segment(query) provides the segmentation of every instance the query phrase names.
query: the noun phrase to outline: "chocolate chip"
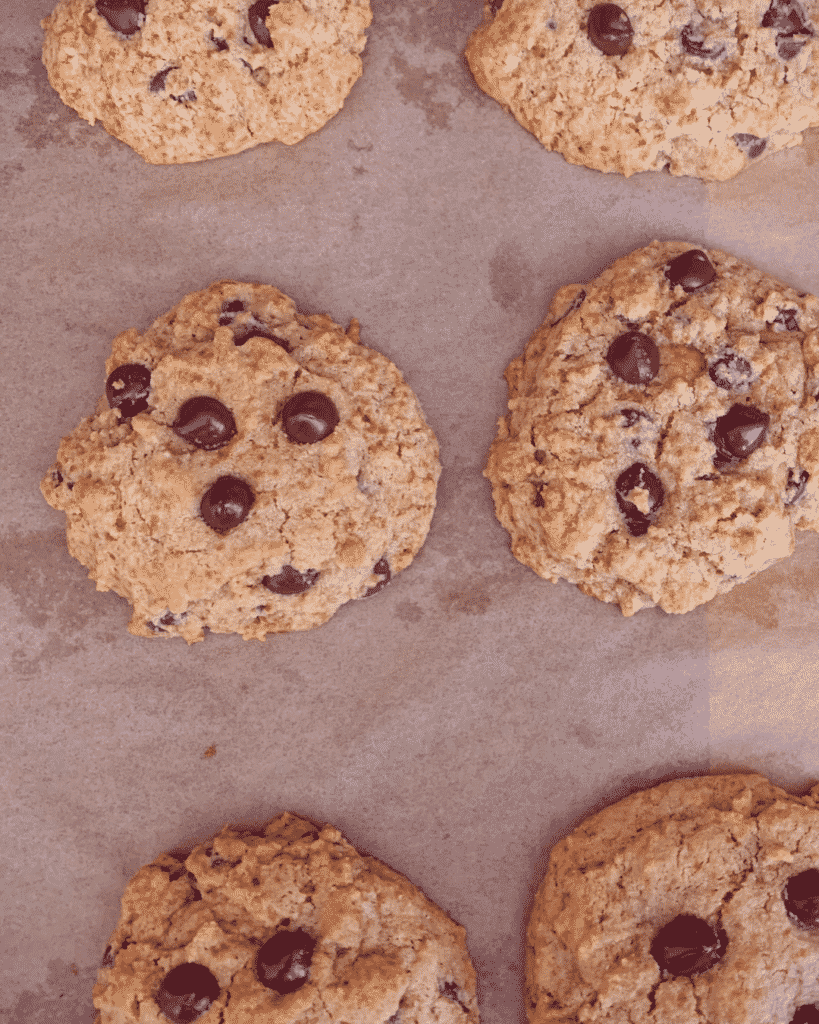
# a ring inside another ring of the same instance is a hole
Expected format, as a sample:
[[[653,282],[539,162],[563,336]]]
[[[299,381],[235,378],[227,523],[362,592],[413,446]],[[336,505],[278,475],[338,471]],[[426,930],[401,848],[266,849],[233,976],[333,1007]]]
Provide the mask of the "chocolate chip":
[[[106,383],[106,395],[110,407],[118,409],[122,418],[130,418],[148,409],[148,395],[150,390],[151,372],[149,368],[140,364],[125,364],[116,368],[108,377]]]
[[[289,343],[284,339],[273,334],[262,325],[250,324],[241,325],[234,330],[234,344],[238,347],[242,346],[248,342],[251,338],[260,337],[273,341],[289,353],[290,349]]]
[[[216,45],[218,51],[228,51],[229,47],[228,43],[223,38],[215,37],[214,31],[211,29],[210,37],[211,41]]]
[[[383,577],[375,585],[367,590],[363,596],[365,598],[375,595],[383,589],[391,580],[391,570],[388,562],[386,558],[381,558],[373,567],[373,573]]]
[[[220,326],[226,326],[233,322],[237,313],[245,311],[245,302],[238,300],[226,300],[222,305],[218,322]]]
[[[158,619],[146,621],[146,625],[150,628],[153,633],[166,633],[168,629],[163,627],[179,626],[187,616],[187,612],[175,614],[168,610]]]
[[[726,952],[728,942],[727,937],[721,929],[714,928],[701,918],[688,914],[678,916],[659,930],[652,943],[650,951],[662,971],[674,976],[690,976],[703,973],[720,961]]]
[[[146,0],[96,0],[96,10],[108,23],[113,30],[130,37],[139,30],[144,22]]]
[[[446,998],[458,1004],[465,1014],[469,1012],[469,1007],[463,1001],[461,997],[462,995],[455,983],[450,980],[442,984],[439,983],[439,993]]]
[[[761,27],[772,28],[785,35],[790,36],[798,34],[812,36],[813,32],[801,6],[796,0],[773,0],[763,17],[761,23]]]
[[[723,43],[716,43],[711,47],[705,46],[705,35],[701,26],[697,26],[691,21],[681,30],[681,41],[683,49],[690,55],[703,59],[716,60],[724,54],[726,48]]]
[[[648,384],[657,374],[660,365],[659,350],[651,338],[639,331],[630,331],[618,336],[608,349],[605,358],[615,375],[631,384]]]
[[[791,1024],[819,1024],[819,1007],[815,1004],[805,1004],[798,1007],[790,1023]]]
[[[705,286],[714,280],[717,272],[702,250],[690,250],[671,260],[665,267],[665,275],[672,286],[680,285],[687,292],[692,292]]]
[[[489,0],[489,6],[492,13],[495,14],[501,9],[504,0]]]
[[[219,533],[225,533],[237,526],[245,520],[255,500],[252,490],[247,483],[236,477],[228,475],[219,478],[208,490],[203,497],[200,506],[200,512],[204,521],[210,528]]]
[[[656,518],[656,514],[664,500],[664,489],[658,476],[642,463],[634,463],[617,477],[615,491],[618,506],[626,521],[626,525],[632,536],[643,536]],[[636,487],[645,490],[648,495],[648,506],[646,511],[641,510],[628,497]]]
[[[533,503],[534,507],[541,508],[546,506],[542,496],[542,490],[545,485],[542,483],[534,483],[535,493]]]
[[[792,37],[781,35],[777,35],[775,43],[778,55],[783,61],[788,61],[796,57],[800,53],[804,46],[806,41]]]
[[[109,943],[105,949],[101,964],[101,967],[105,968],[109,968],[113,966],[115,961],[115,958],[112,947]]]
[[[280,931],[270,938],[259,950],[256,961],[256,970],[257,976],[262,985],[282,995],[294,992],[306,983],[316,941],[300,928],[294,931]]]
[[[556,325],[581,306],[586,297],[586,291],[582,289],[574,298],[568,309],[564,313],[564,314],[551,324],[552,327]]]
[[[284,405],[281,415],[283,428],[290,441],[300,444],[311,444],[323,440],[334,430],[340,419],[335,405],[326,395],[315,391],[306,391],[291,397]]]
[[[651,420],[651,418],[645,411],[637,409],[622,409],[620,412],[624,419],[624,427],[632,427],[641,419]]]
[[[196,95],[193,89],[190,89],[179,95],[175,95],[171,94],[171,98],[180,103],[192,102],[196,100]]]
[[[258,0],[248,9],[248,16],[251,29],[258,42],[262,45],[269,48],[273,48],[273,43],[266,24],[266,18],[272,5],[280,0]]]
[[[780,330],[795,331],[799,331],[799,326],[797,318],[798,313],[798,309],[786,309],[779,310],[777,315],[772,322],[774,329],[780,328]]]
[[[199,963],[185,963],[174,968],[165,976],[155,997],[159,1009],[173,1024],[189,1024],[208,1010],[214,1001],[219,997],[220,989],[218,982],[209,969]]]
[[[302,574],[290,565],[285,565],[277,576],[265,575],[261,581],[262,585],[275,594],[284,595],[293,595],[303,593],[313,586],[320,574],[316,569],[308,569]]]
[[[235,419],[229,409],[221,402],[211,396],[197,396],[186,401],[180,409],[172,428],[176,434],[199,448],[210,451],[224,447],[236,433]]]
[[[739,133],[732,136],[735,143],[750,159],[760,156],[766,147],[767,139],[760,138],[750,133]]]
[[[728,412],[717,419],[714,440],[717,450],[714,460],[715,467],[720,469],[745,459],[764,443],[770,421],[769,415],[753,406],[735,403]]]
[[[792,469],[788,469],[788,479],[786,485],[786,496],[784,504],[788,506],[796,504],[803,495],[805,491],[807,483],[810,477],[808,471],[802,470],[797,473]]]
[[[168,74],[173,70],[178,68],[178,66],[170,66],[155,74],[151,80],[149,86],[149,91],[153,93],[158,93],[164,91],[166,87],[166,82]]]
[[[587,31],[590,42],[605,54],[611,56],[625,55],[630,48],[633,36],[633,30],[629,19],[625,11],[617,5],[612,3],[597,4],[589,14]]]
[[[726,390],[740,390],[749,384],[753,376],[753,371],[749,362],[744,358],[733,352],[715,361],[709,368],[709,376],[717,386]]]
[[[819,872],[815,869],[808,869],[791,877],[786,884],[782,892],[782,897],[787,914],[798,924],[809,927],[819,927]]]

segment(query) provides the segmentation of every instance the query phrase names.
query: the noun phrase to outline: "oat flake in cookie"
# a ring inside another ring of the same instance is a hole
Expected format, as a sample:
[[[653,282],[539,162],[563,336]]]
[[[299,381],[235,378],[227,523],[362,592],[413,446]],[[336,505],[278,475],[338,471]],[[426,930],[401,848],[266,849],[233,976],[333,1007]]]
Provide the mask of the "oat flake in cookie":
[[[620,4],[562,0],[493,0],[485,4],[484,22],[470,37],[465,53],[478,86],[510,111],[520,124],[571,163],[628,176],[644,170],[667,170],[674,175],[691,175],[707,180],[727,180],[758,158],[801,143],[804,130],[819,124],[819,0],[707,0],[695,3],[691,0],[630,0]]]
[[[509,413],[502,419],[483,474],[491,481],[497,517],[510,534],[513,555],[547,580],[569,580],[587,594],[618,605],[626,616],[655,604],[667,612],[684,613],[743,582],[793,552],[795,529],[819,530],[819,298],[797,292],[726,253],[679,241],[655,242],[614,262],[593,282],[559,288],[544,322],[508,369]]]
[[[267,141],[294,144],[320,128],[339,111],[362,70],[360,55],[367,41],[364,32],[372,18],[369,0],[124,0],[62,0],[42,24],[45,34],[42,58],[52,84],[64,102],[92,125],[98,120],[110,134],[128,144],[148,162],[159,164],[184,163],[237,153]]]
[[[360,855],[336,829],[284,812],[259,831],[247,832],[226,826],[212,839],[195,847],[186,859],[164,854],[135,874],[124,891],[121,918],[107,945],[93,994],[98,1024],[256,1024],[269,1021],[278,1024],[478,1024],[475,973],[466,947],[465,932],[403,876],[373,857]]]
[[[729,774],[675,780],[632,795],[586,819],[550,851],[548,869],[536,895],[527,931],[526,972],[527,1007],[530,1024],[814,1024],[819,1018],[819,784],[803,797],[792,796],[758,774]]]
[[[355,319],[346,332],[326,315],[301,316],[290,299],[271,286],[223,280],[186,297],[142,334],[133,328],[116,336],[106,367],[106,390],[95,411],[61,442],[57,460],[40,484],[47,502],[66,513],[69,552],[87,567],[99,590],[115,590],[135,606],[129,629],[135,636],[204,639],[204,628],[263,640],[267,633],[309,629],[326,621],[347,600],[373,597],[412,560],[424,542],[432,517],[439,474],[438,445],[414,394],[389,359],[360,343]]]

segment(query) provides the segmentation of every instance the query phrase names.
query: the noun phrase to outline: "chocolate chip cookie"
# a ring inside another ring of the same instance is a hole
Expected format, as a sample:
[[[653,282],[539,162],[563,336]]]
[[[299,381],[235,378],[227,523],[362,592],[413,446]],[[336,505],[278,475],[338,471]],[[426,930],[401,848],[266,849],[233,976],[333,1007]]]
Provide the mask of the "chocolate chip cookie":
[[[42,25],[46,32],[42,56],[51,84],[63,101],[91,124],[99,121],[109,133],[127,144],[151,164],[184,163],[232,154],[275,140],[291,145],[319,129],[338,112],[362,70],[360,55],[367,41],[364,32],[372,18],[369,0],[62,0]]]
[[[87,567],[99,590],[115,590],[135,607],[129,630],[137,636],[203,639],[205,628],[264,640],[266,633],[308,629],[325,621],[347,600],[374,596],[415,557],[430,527],[440,469],[437,443],[414,394],[392,362],[359,342],[359,323],[353,319],[346,333],[326,315],[299,315],[291,299],[271,286],[223,280],[188,296],[142,334],[133,328],[116,336],[106,366],[107,382],[96,411],[61,441],[57,460],[40,484],[47,502],[66,513],[69,552]]]
[[[510,534],[513,555],[548,580],[566,579],[597,599],[618,604],[625,616],[655,605],[671,613],[684,613],[728,590],[793,552],[795,529],[819,530],[819,298],[793,290],[729,254],[679,241],[655,242],[614,262],[593,282],[560,287],[541,326],[506,371],[510,406],[491,448],[484,474],[491,481],[497,517]]]
[[[672,781],[632,795],[589,818],[551,850],[548,868],[535,898],[527,932],[526,977],[528,1015],[532,1024],[724,1024],[815,1024],[819,1019],[819,783],[804,798],[791,795],[758,774],[726,774]]]
[[[728,180],[757,158],[802,143],[802,131],[819,124],[819,0],[706,0],[696,4],[691,0],[630,0],[623,4],[543,0],[492,0],[485,4],[485,20],[470,38],[465,54],[479,87],[499,102],[548,149],[558,151],[571,163],[627,176],[647,169],[714,180]]]
[[[136,874],[124,891],[121,917],[106,949],[93,993],[99,1024],[247,1024],[268,1020],[288,1024],[477,1024],[476,977],[466,946],[465,932],[402,875],[370,856],[361,856],[336,829],[284,812],[257,833],[225,827],[211,840],[196,846],[187,858],[163,854]]]

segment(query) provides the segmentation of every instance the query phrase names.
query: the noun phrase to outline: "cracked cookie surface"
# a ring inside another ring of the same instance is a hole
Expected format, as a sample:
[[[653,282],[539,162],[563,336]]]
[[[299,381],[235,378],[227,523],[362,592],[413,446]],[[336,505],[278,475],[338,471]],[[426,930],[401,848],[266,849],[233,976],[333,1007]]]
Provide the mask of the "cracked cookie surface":
[[[672,781],[635,794],[586,819],[550,851],[548,868],[536,895],[527,931],[526,978],[527,1008],[531,1024],[757,1024],[808,1024],[819,1009],[819,784],[805,797],[794,797],[757,774],[732,774]],[[714,942],[683,939],[676,949],[657,940],[682,927],[680,919],[720,938]]]
[[[647,169],[714,180],[728,180],[757,158],[800,144],[804,130],[819,124],[819,0],[709,0],[695,4],[690,0],[631,0],[620,5],[582,0],[493,0],[485,5],[484,23],[470,37],[465,54],[479,87],[499,102],[548,149],[560,152],[568,162],[627,176]]]
[[[614,262],[592,283],[560,287],[540,328],[508,368],[509,412],[502,419],[483,474],[491,481],[497,517],[510,534],[513,555],[547,580],[569,580],[590,596],[618,604],[625,616],[655,604],[667,612],[684,614],[793,553],[795,529],[819,529],[819,298],[798,292],[726,253],[677,241],[655,242]]]
[[[124,142],[150,163],[165,164],[191,162],[237,153],[265,142],[278,141],[291,145],[319,129],[337,113],[362,71],[361,54],[372,17],[369,0],[243,0],[237,3],[224,0],[62,0],[42,23],[45,33],[42,57],[51,84],[65,103],[92,125],[98,120],[109,133]]]
[[[106,949],[93,994],[98,1024],[253,1024],[267,1020],[283,1024],[478,1024],[474,969],[467,950],[464,930],[403,876],[373,857],[360,855],[336,829],[284,812],[256,833],[225,827],[212,839],[195,847],[187,858],[163,854],[136,874],[124,891],[121,916]]]
[[[353,319],[346,333],[326,315],[301,316],[290,299],[272,286],[223,280],[186,297],[142,334],[133,328],[115,337],[106,367],[106,392],[94,412],[60,443],[57,460],[42,480],[41,491],[50,505],[65,512],[69,552],[90,570],[99,590],[114,590],[134,605],[129,631],[141,637],[183,636],[189,643],[203,639],[205,628],[264,640],[266,633],[308,629],[325,622],[345,601],[375,595],[416,556],[429,530],[440,471],[437,442],[415,396],[392,361],[359,342],[358,322]]]

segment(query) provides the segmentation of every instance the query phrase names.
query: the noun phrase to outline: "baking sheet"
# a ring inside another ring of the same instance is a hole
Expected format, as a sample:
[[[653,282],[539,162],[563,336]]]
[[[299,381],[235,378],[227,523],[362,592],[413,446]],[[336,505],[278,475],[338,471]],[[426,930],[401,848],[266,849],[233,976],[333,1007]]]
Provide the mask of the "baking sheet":
[[[2,806],[0,1012],[2,1024],[92,1024],[91,987],[128,878],[161,851],[189,847],[227,823],[258,823],[285,809],[337,825],[356,847],[399,869],[466,928],[484,1024],[523,1024],[523,928],[551,846],[582,818],[627,793],[675,776],[753,768],[800,792],[819,777],[816,696],[819,667],[816,590],[819,537],[799,534],[795,556],[685,617],[646,609],[630,619],[568,585],[544,582],[512,557],[481,470],[507,400],[502,372],[541,321],[557,287],[595,277],[609,261],[656,238],[681,238],[731,251],[799,289],[819,293],[816,132],[805,146],[768,157],[731,182],[714,184],[649,172],[626,179],[575,167],[545,149],[475,85],[461,53],[482,12],[479,0],[374,0],[362,76],[335,120],[295,147],[272,144],[220,160],[174,167],[155,167],[62,105],[38,57],[51,0],[2,1],[0,183],[2,190],[2,492],[0,608]],[[431,532],[418,558],[375,600],[347,605],[320,629],[253,642],[211,633],[201,645],[130,637],[128,604],[112,593],[99,593],[65,548],[63,515],[47,507],[37,488],[64,435],[92,410],[102,390],[111,338],[130,325],[143,329],[186,294],[222,277],[269,282],[294,298],[301,311],[361,320],[361,340],[393,359],[417,394],[441,445],[443,469]]]

